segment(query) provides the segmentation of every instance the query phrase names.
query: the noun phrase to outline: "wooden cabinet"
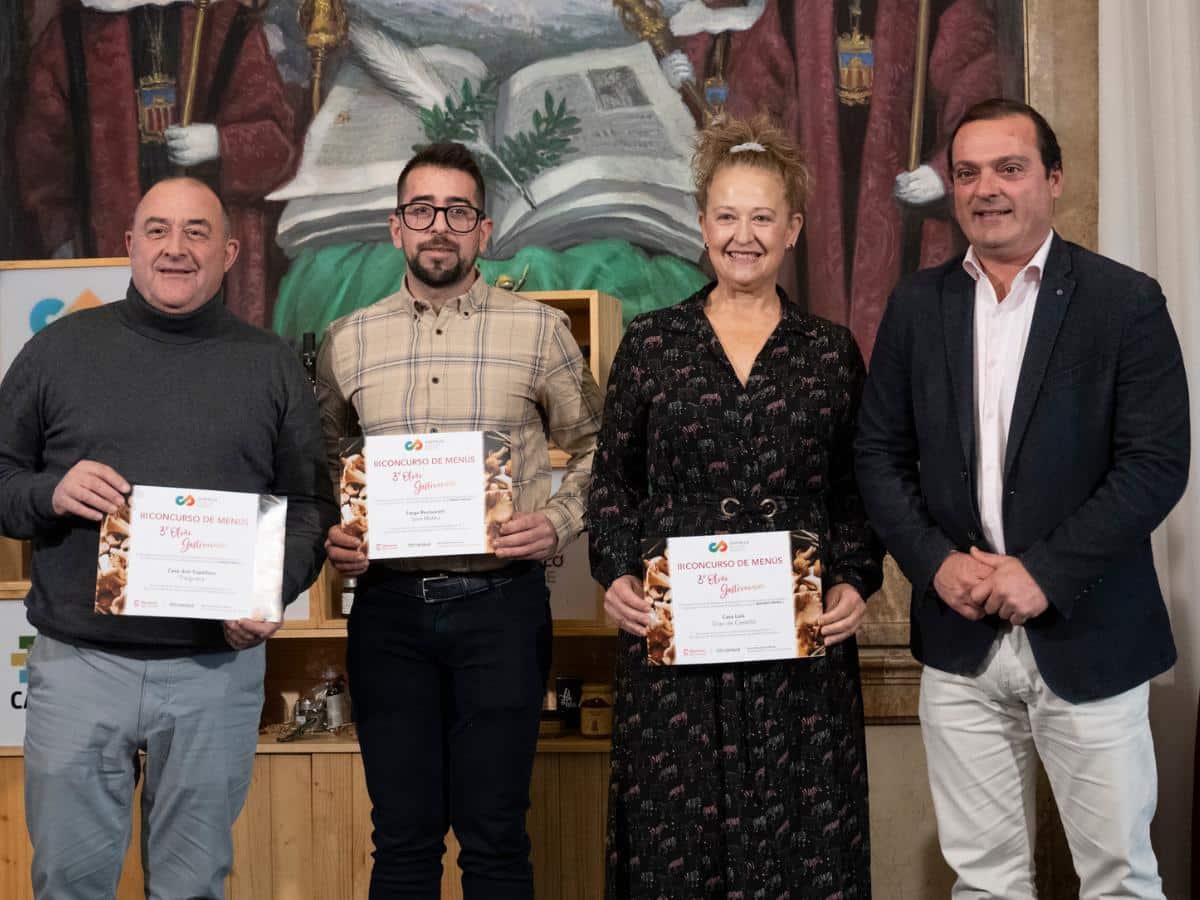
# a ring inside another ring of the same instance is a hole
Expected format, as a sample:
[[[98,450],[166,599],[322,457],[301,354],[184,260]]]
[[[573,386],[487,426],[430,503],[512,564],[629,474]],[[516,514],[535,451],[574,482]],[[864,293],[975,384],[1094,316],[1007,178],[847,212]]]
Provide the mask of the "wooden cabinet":
[[[248,799],[234,828],[234,865],[226,881],[227,900],[367,900],[372,851],[370,805],[356,742],[330,739],[297,744],[260,746]],[[535,763],[528,820],[538,895],[568,900],[594,900],[602,895],[603,836],[608,754],[584,738],[562,738],[542,742]],[[6,900],[32,900],[29,871],[33,854],[25,833],[22,787],[23,761],[15,750],[0,751],[0,896]],[[133,815],[133,832],[116,900],[134,900],[145,896],[139,855],[140,817]],[[447,837],[442,896],[447,900],[462,900],[455,860],[459,851],[452,834]]]

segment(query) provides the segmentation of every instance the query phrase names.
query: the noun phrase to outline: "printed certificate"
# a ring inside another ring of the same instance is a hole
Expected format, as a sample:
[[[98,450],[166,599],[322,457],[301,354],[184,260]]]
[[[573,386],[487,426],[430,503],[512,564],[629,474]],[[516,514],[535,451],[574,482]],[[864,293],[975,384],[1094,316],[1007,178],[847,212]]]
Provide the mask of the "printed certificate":
[[[216,619],[252,618],[278,623],[282,616],[282,586],[287,502],[285,498],[251,493],[199,490],[185,488],[135,485],[125,506],[101,521],[94,609],[99,614]]]
[[[819,656],[825,653],[817,622],[822,610],[821,563],[817,538],[812,533],[783,531],[673,538],[647,542],[643,549],[644,593],[651,602],[651,625],[646,638],[650,665],[677,665],[723,663]]]
[[[502,432],[467,432],[372,436],[350,443],[344,450],[340,497],[343,527],[352,534],[366,539],[368,559],[378,559],[492,553],[501,527],[515,512],[509,436]]]

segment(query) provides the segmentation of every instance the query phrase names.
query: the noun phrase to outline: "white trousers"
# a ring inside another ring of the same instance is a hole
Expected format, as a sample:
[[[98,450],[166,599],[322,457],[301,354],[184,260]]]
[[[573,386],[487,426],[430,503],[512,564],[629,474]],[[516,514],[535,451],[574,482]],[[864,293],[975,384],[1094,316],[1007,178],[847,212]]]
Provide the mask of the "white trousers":
[[[1047,773],[1081,883],[1081,898],[1160,900],[1164,897],[1149,836],[1156,803],[1157,775],[1148,714],[1149,683],[1104,700],[1072,704],[1056,696],[1042,680],[1023,627],[1016,627],[999,635],[979,675],[961,676],[925,667],[921,681],[920,716],[941,849],[957,876],[951,898],[994,898],[998,900],[1034,899],[1035,754],[1040,757]]]

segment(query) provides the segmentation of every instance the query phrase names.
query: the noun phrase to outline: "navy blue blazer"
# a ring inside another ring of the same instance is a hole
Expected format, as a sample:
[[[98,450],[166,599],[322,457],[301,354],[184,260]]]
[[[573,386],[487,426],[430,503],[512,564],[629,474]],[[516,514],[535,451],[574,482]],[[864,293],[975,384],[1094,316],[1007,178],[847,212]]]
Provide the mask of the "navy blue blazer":
[[[1190,450],[1187,388],[1180,346],[1158,284],[1147,276],[1054,235],[1045,267],[1018,381],[1004,465],[1003,525],[1007,553],[1019,557],[1049,599],[1050,608],[1024,626],[1043,678],[1056,694],[1072,703],[1107,697],[1135,686],[1172,666],[1176,652],[1151,553],[1150,534],[1178,501],[1186,484]],[[905,278],[893,292],[878,333],[860,413],[856,450],[857,478],[872,524],[911,582],[911,648],[918,661],[958,675],[978,672],[1002,622],[996,615],[971,623],[940,600],[931,581],[949,552],[986,545],[977,504],[974,419],[974,283],[959,259]]]

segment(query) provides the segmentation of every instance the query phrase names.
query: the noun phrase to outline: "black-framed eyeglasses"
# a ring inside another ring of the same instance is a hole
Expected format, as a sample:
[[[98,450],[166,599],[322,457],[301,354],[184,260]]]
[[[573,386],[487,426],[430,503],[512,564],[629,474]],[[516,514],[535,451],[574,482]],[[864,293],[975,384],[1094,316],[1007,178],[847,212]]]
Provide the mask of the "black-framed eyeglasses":
[[[443,213],[448,227],[451,231],[458,233],[469,233],[477,227],[484,214],[482,210],[469,205],[461,204],[446,206],[437,206],[424,202],[413,202],[398,206],[395,211],[407,228],[416,231],[423,231],[431,228],[439,212]]]

